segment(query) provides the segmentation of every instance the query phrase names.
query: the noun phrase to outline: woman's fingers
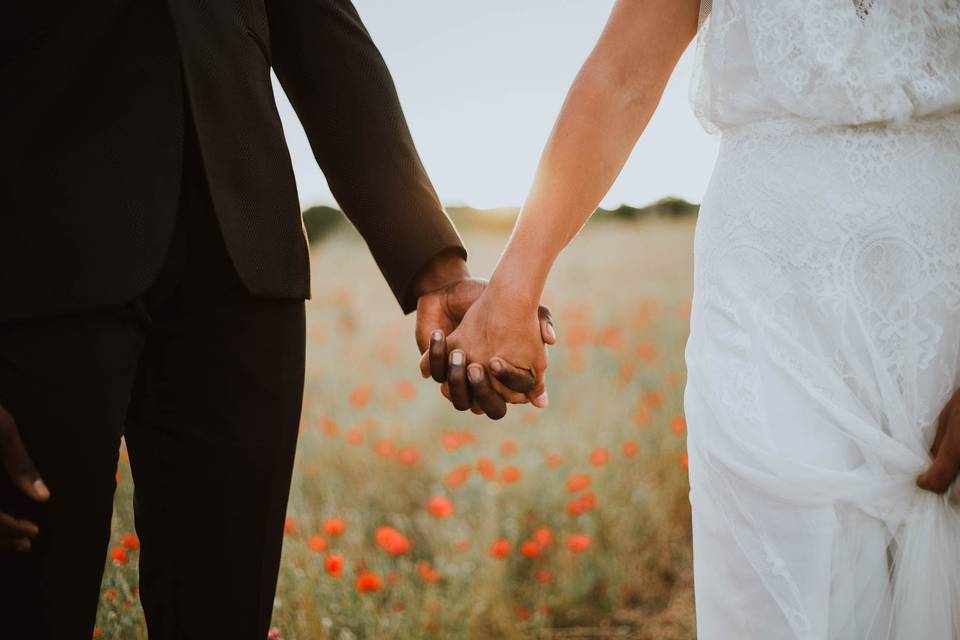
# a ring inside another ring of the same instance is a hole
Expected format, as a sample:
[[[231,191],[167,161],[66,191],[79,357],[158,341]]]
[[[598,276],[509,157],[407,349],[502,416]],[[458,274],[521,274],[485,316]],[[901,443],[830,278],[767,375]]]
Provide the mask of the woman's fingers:
[[[932,449],[933,461],[924,474],[917,479],[917,485],[921,488],[940,494],[946,492],[955,479],[960,471],[960,436],[957,432],[960,427],[960,420],[953,410],[953,404],[952,399],[938,417],[938,430]]]
[[[960,467],[960,457],[948,448],[943,447],[926,472],[917,479],[917,484],[920,488],[940,494],[945,493],[956,478]]]
[[[473,363],[468,366],[467,375],[470,391],[476,405],[491,419],[498,420],[505,416],[507,412],[506,402],[492,388],[483,365]]]
[[[446,381],[449,387],[450,397],[451,401],[456,409],[463,412],[471,407],[471,400],[466,375],[466,362],[465,353],[459,349],[455,349],[450,353]]]

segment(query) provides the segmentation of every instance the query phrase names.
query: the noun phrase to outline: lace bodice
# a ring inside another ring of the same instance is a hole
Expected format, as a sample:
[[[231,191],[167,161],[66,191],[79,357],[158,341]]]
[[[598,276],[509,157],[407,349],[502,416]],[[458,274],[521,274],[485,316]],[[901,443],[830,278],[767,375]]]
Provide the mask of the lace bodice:
[[[900,123],[916,118],[960,111],[960,0],[713,0],[702,0],[701,26],[697,42],[697,60],[690,95],[696,115],[709,132],[762,120],[799,120],[830,125],[859,124],[886,121]]]

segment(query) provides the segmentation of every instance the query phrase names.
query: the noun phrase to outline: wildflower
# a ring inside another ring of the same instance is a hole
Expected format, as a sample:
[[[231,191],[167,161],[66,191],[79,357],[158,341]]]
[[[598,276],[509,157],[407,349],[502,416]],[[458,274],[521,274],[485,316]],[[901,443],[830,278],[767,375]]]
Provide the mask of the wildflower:
[[[285,516],[284,525],[284,535],[294,535],[297,531],[298,527],[296,519],[292,516]]]
[[[546,463],[549,468],[557,468],[563,464],[563,459],[561,455],[557,453],[551,453],[547,458]]]
[[[324,560],[324,566],[327,573],[332,576],[337,577],[341,577],[345,563],[345,559],[341,555],[335,554],[329,554]]]
[[[123,547],[116,547],[111,551],[110,556],[111,559],[115,565],[126,565],[129,559],[127,552]]]
[[[372,393],[371,388],[367,385],[359,385],[350,392],[349,398],[351,405],[357,408],[362,408],[369,403]]]
[[[636,355],[642,359],[652,363],[657,359],[657,349],[655,344],[650,342],[644,342],[637,346],[636,351]]]
[[[544,584],[548,583],[552,577],[551,572],[545,569],[536,571],[535,578],[539,583]]]
[[[339,426],[335,421],[328,417],[325,417],[319,420],[319,429],[326,435],[333,437],[337,436],[339,432]]]
[[[488,480],[494,480],[496,477],[496,465],[491,459],[483,457],[477,460],[477,468],[482,477]]]
[[[585,474],[573,474],[568,479],[566,485],[568,492],[575,493],[587,488],[590,484],[591,480],[590,476]]]
[[[591,491],[587,491],[580,496],[579,500],[582,506],[584,511],[591,510],[596,507],[597,502],[597,498],[596,494]]]
[[[389,458],[394,454],[395,448],[394,444],[388,439],[380,439],[375,443],[374,448],[375,453],[382,458]]]
[[[453,510],[452,502],[445,496],[437,495],[429,498],[428,503],[428,509],[433,516],[437,518],[445,518],[452,514]]]
[[[681,466],[685,469],[689,469],[688,460],[688,452],[685,451],[681,453],[680,458],[680,462]]]
[[[518,481],[522,475],[520,469],[512,465],[508,465],[502,469],[500,476],[501,481],[505,483],[513,483]]]
[[[530,540],[522,542],[519,548],[521,554],[528,558],[532,559],[540,556],[542,552],[542,548],[539,543],[533,540]]]
[[[492,544],[489,550],[489,555],[494,558],[501,559],[509,556],[511,549],[511,541],[504,539],[499,539]]]
[[[512,441],[503,441],[500,446],[500,453],[505,457],[509,457],[515,454],[518,450],[518,446],[516,442]]]
[[[641,401],[644,406],[649,409],[656,409],[661,407],[663,403],[662,394],[657,390],[651,390],[641,396]]]
[[[383,587],[383,581],[378,574],[367,572],[363,572],[357,577],[355,585],[358,592],[363,593],[377,592]]]
[[[576,516],[581,515],[586,509],[586,508],[580,499],[573,499],[566,502],[565,509],[568,514]]]
[[[410,550],[411,546],[410,542],[404,535],[394,528],[388,526],[384,526],[377,529],[375,533],[375,540],[379,546],[392,555],[402,555],[406,553]]]
[[[642,427],[650,426],[651,416],[649,409],[643,406],[639,406],[636,410],[634,416],[634,421],[637,426]]]
[[[416,396],[417,389],[413,383],[405,380],[398,383],[395,388],[395,391],[398,397],[405,400],[413,400]]]
[[[347,523],[344,519],[337,517],[326,519],[323,525],[323,528],[328,535],[334,536],[338,536],[344,533],[347,527]]]
[[[547,527],[541,527],[533,532],[533,539],[542,547],[550,546],[553,542],[553,535],[551,530]]]
[[[449,487],[454,488],[458,487],[465,483],[469,477],[471,470],[471,466],[465,465],[460,465],[446,475],[443,482]]]
[[[346,439],[349,444],[354,445],[358,445],[362,444],[365,438],[365,434],[361,428],[357,426],[353,426],[348,429],[346,433]]]
[[[585,551],[591,547],[591,541],[590,537],[584,534],[572,534],[567,537],[566,545],[571,551],[579,553]]]
[[[439,572],[431,566],[429,562],[423,561],[418,564],[417,569],[419,574],[424,581],[429,582],[435,582],[439,580],[440,576]]]
[[[120,542],[121,546],[128,550],[133,551],[140,549],[140,542],[136,535],[132,533],[126,533],[121,536]]]
[[[418,449],[412,446],[405,446],[398,451],[397,458],[402,464],[409,465],[414,465],[419,461],[420,455]]]
[[[311,535],[307,541],[308,547],[315,552],[321,552],[327,550],[329,546],[328,541],[323,537],[319,535]]]
[[[623,444],[623,455],[626,457],[634,457],[639,451],[639,444],[634,441],[628,441]]]
[[[603,466],[609,461],[609,453],[607,449],[602,447],[592,450],[590,457],[590,462],[595,466]]]
[[[681,435],[686,429],[686,423],[684,415],[677,415],[672,418],[671,423],[671,429],[675,435]]]

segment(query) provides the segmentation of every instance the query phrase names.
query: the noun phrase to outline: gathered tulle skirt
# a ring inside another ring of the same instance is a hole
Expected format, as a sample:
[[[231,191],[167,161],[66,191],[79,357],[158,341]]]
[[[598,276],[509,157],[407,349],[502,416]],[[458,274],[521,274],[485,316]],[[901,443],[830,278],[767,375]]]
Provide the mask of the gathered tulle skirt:
[[[691,329],[685,352],[688,375],[683,404],[687,418],[698,636],[702,639],[960,639],[960,509],[952,496],[937,496],[916,488],[916,477],[926,468],[940,410],[960,384],[960,113],[895,125],[820,127],[791,122],[750,124],[723,132],[718,160],[696,225]]]

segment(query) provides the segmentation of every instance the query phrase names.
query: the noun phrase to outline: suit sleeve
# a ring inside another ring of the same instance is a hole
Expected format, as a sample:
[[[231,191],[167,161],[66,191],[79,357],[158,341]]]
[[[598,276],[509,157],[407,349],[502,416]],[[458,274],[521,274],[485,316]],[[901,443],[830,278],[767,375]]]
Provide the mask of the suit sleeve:
[[[418,272],[433,256],[452,247],[467,258],[461,239],[441,205],[417,153],[400,106],[395,86],[383,59],[350,0],[267,0],[272,66],[304,128],[314,154],[340,207],[365,240],[405,314],[416,308],[411,283]]]

